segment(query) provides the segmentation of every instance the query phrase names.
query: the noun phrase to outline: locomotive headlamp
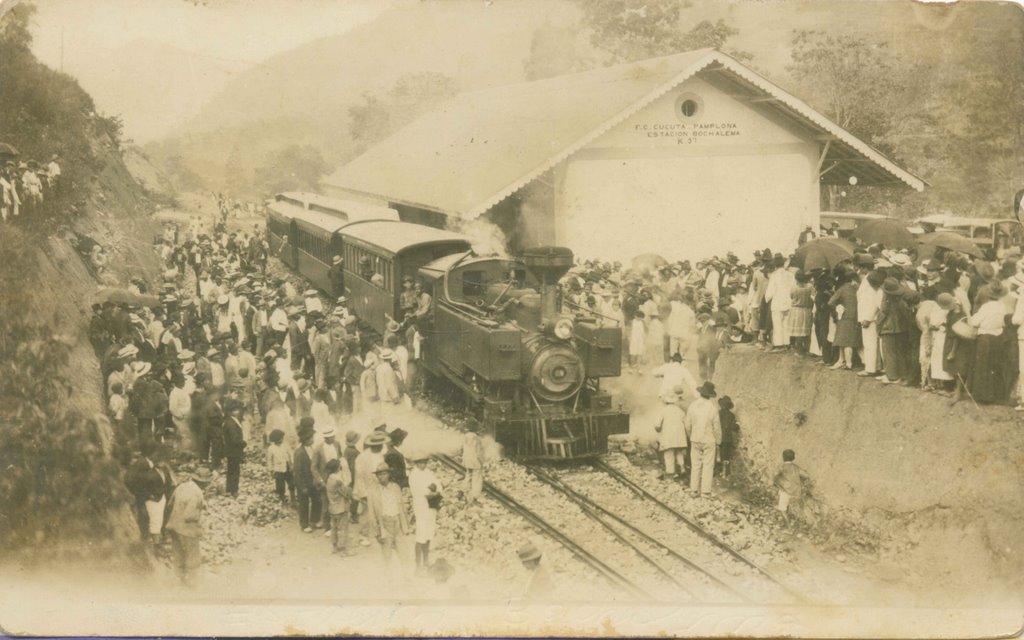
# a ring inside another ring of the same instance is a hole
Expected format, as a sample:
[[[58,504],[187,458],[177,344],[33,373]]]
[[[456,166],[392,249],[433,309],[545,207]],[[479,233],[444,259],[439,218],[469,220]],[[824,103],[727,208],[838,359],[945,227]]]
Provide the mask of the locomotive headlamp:
[[[573,323],[571,319],[567,318],[560,318],[555,323],[553,329],[553,333],[555,337],[561,340],[568,340],[573,334]]]

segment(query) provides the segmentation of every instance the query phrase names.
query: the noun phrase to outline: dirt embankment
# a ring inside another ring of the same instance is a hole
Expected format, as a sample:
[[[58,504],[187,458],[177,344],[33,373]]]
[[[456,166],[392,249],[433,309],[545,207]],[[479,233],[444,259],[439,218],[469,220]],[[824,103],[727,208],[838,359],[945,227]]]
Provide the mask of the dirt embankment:
[[[902,555],[948,567],[948,571],[976,574],[979,579],[1017,575],[1024,566],[1024,537],[1018,533],[1024,521],[1024,424],[1020,417],[1007,407],[977,407],[969,401],[953,405],[949,398],[828,369],[811,360],[739,348],[721,357],[714,382],[736,401],[745,459],[757,476],[768,485],[780,462],[783,449],[795,449],[798,463],[814,478],[816,495],[831,506],[851,509],[883,535],[895,539]]]
[[[5,235],[6,253],[19,255],[19,264],[6,264],[11,282],[4,302],[7,312],[19,315],[31,323],[53,323],[74,345],[71,362],[73,386],[72,405],[90,414],[103,411],[99,365],[88,339],[88,325],[96,292],[103,284],[126,286],[130,277],[139,277],[152,283],[158,282],[159,264],[151,242],[160,229],[150,216],[151,205],[149,199],[124,165],[118,152],[108,140],[96,140],[96,150],[101,166],[88,188],[88,195],[84,205],[53,233],[43,233],[28,220],[19,222],[24,228]],[[110,259],[107,274],[96,274],[74,243],[83,237],[88,237],[101,245]]]

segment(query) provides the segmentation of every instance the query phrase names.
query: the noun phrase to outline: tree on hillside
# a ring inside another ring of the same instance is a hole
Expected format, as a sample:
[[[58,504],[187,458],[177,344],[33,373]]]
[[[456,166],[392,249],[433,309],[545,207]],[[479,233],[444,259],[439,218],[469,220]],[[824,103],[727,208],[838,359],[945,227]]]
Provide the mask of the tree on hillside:
[[[264,162],[255,169],[255,184],[258,191],[262,194],[268,195],[284,191],[303,190],[315,190],[320,180],[331,168],[318,149],[312,146],[295,144],[287,146],[268,156]]]
[[[1010,205],[1012,195],[1024,185],[1024,43],[1019,36],[1024,20],[1016,8],[1006,6],[1007,12],[992,6],[989,11],[975,13],[968,17],[972,21],[958,32],[961,36],[955,48],[969,53],[963,62],[966,73],[948,95],[951,103],[947,113],[951,121],[948,129],[956,146],[952,170],[960,175],[974,197],[966,204],[976,211],[991,215],[1012,216]]]
[[[455,95],[458,88],[456,80],[444,74],[433,72],[406,73],[398,79],[393,87],[381,96],[365,92],[361,103],[349,108],[350,124],[350,133],[360,153],[445,100]]]
[[[792,62],[788,69],[799,85],[798,93],[841,126],[897,160],[905,159],[927,161],[925,150],[938,124],[927,98],[927,75],[913,64],[896,59],[885,43],[859,36],[835,35],[818,31],[797,31],[793,39]],[[848,204],[856,203],[859,208],[875,209],[884,202],[891,205],[905,198],[905,190],[891,189],[849,190],[851,198]],[[827,191],[828,209],[839,208],[840,189],[831,186]]]
[[[556,27],[546,24],[534,31],[531,40],[530,54],[523,62],[524,72],[528,80],[536,80],[571,73],[589,67],[576,48],[576,30],[571,27]]]
[[[729,50],[726,46],[728,40],[737,35],[738,31],[721,20],[714,22],[704,20],[687,30],[681,23],[683,9],[691,5],[689,0],[577,0],[584,15],[583,22],[591,31],[591,44],[609,54],[612,62],[625,62],[703,48],[717,48],[743,60],[751,57],[745,52]]]

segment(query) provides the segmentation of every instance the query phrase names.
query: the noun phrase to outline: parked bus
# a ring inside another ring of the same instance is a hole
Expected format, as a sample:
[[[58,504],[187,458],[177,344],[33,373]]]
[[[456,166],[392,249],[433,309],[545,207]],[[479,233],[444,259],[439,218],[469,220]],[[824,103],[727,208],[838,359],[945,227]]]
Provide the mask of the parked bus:
[[[1024,229],[1019,221],[1012,219],[978,218],[940,214],[919,218],[918,223],[927,231],[947,231],[957,233],[972,239],[980,248],[1000,259],[1009,247],[1024,247]]]

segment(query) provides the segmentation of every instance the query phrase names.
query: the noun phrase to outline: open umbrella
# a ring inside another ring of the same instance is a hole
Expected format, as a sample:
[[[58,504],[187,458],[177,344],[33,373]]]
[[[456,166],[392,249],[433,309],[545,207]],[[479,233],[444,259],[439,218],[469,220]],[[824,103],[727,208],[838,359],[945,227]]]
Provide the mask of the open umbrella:
[[[855,250],[851,242],[837,238],[819,238],[805,243],[798,248],[795,253],[796,264],[800,265],[803,270],[808,271],[815,269],[831,269],[843,261],[852,259]]]
[[[0,157],[6,156],[7,157],[18,156],[19,152],[12,145],[5,143],[0,142]]]
[[[631,263],[631,268],[638,271],[649,271],[657,269],[668,264],[666,259],[659,255],[651,253],[652,254],[644,254],[634,257]]]
[[[123,288],[108,287],[99,290],[95,297],[96,302],[101,304],[106,302],[139,306],[143,306],[154,308],[161,306],[160,299],[156,296],[138,294]]]
[[[984,257],[984,253],[981,248],[970,239],[957,233],[940,231],[921,235],[917,240],[922,244],[927,246],[938,247],[960,252],[972,256],[982,258]]]
[[[852,233],[852,237],[859,239],[868,244],[881,243],[887,248],[896,249],[913,247],[915,242],[914,237],[905,225],[895,220],[885,218],[866,221],[857,227]]]

